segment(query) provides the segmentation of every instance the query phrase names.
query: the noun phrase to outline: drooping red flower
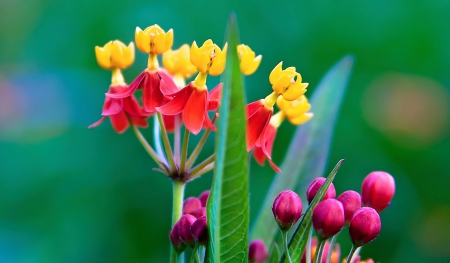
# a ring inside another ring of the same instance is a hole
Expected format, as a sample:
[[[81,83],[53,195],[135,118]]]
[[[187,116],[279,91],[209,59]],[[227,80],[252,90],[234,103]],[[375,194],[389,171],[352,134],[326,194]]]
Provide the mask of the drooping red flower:
[[[263,99],[250,103],[246,105],[247,123],[247,130],[246,134],[247,144],[247,151],[250,151],[256,144],[260,138],[260,137],[264,137],[265,131],[269,123],[271,117],[273,113],[273,108],[266,105]],[[265,149],[265,143],[263,145]]]
[[[157,107],[161,106],[171,98],[164,95],[169,94],[175,93],[179,90],[174,83],[172,77],[168,73],[161,69],[153,70],[145,69],[128,87],[128,88],[118,93],[112,93],[110,92],[106,93],[106,96],[116,99],[125,98],[131,96],[136,90],[141,89],[143,90],[142,97],[143,107],[145,111],[149,113],[154,113]]]
[[[269,122],[269,123],[266,128],[264,133],[257,142],[254,147],[254,152],[253,150],[254,157],[258,164],[263,165],[266,159],[268,160],[269,164],[273,170],[277,173],[281,171],[279,167],[273,162],[271,157],[273,146],[275,139],[277,131],[277,127],[276,127]]]
[[[150,114],[145,112],[139,105],[134,95],[128,96],[128,97],[116,99],[106,96],[103,107],[102,114],[102,118],[98,121],[90,125],[88,128],[93,128],[99,126],[108,116],[115,131],[120,134],[124,132],[129,126],[129,122],[127,116],[128,115],[133,123],[138,126],[143,127],[148,127],[147,119]],[[128,88],[127,86],[121,85],[110,85],[108,92],[110,94],[119,94]]]
[[[162,106],[156,108],[157,110],[164,115],[176,115],[182,113],[183,122],[187,129],[192,133],[196,135],[200,132],[204,124],[208,127],[215,131],[215,128],[208,115],[209,95],[207,88],[199,88],[192,82],[185,87],[172,93],[170,89],[161,89],[164,95],[172,97],[172,99]]]

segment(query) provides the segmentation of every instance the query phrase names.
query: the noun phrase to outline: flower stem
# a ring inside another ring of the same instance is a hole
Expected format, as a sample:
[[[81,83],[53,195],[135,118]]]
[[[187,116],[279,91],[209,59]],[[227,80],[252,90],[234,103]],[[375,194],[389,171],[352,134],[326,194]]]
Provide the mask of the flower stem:
[[[169,140],[167,132],[164,125],[161,113],[157,112],[157,114],[159,122],[162,135],[162,138],[164,147],[170,167],[172,173],[176,171],[176,168],[173,156],[173,154]]]
[[[326,259],[326,263],[330,263],[331,261],[332,254],[334,246],[336,242],[338,236],[340,232],[338,234],[334,235],[330,242],[330,246],[328,252],[327,258]]]
[[[131,120],[129,116],[127,115],[128,120],[131,127],[137,138],[147,152],[150,156],[158,165],[162,170],[165,170],[164,166],[161,164],[166,162],[165,161],[161,159],[148,142],[139,130]]]
[[[346,262],[349,263],[350,263],[354,254],[356,250],[356,248],[353,244],[349,254]]]
[[[311,242],[312,238],[313,228],[310,227],[309,236],[307,241],[306,250],[306,261],[307,263],[311,263]]]
[[[210,127],[209,129],[208,127],[203,134],[199,142],[195,148],[194,149],[191,155],[188,160],[186,166],[188,170],[191,166],[192,166],[202,149],[211,131]],[[215,114],[211,122],[214,124],[217,117],[217,114]]]
[[[287,237],[287,232],[289,231],[282,231],[284,247],[285,249],[285,255],[288,260],[289,263],[293,263],[292,262],[289,252]]]
[[[189,175],[189,180],[191,180],[198,177],[199,176],[199,172],[204,168],[210,164],[214,162],[215,158],[215,154],[212,154],[212,155],[199,164],[191,170],[190,177]]]
[[[175,125],[174,130],[174,156],[175,162],[178,166],[180,163],[180,135],[181,129],[180,121],[177,115],[175,115],[174,118]]]
[[[319,240],[318,249],[316,249],[315,259],[315,263],[317,263],[321,262],[322,258],[322,255],[324,247],[326,241],[324,238],[323,240]]]
[[[198,251],[198,246],[197,243],[193,249],[191,256],[190,263],[194,263],[196,261],[200,263],[201,263],[199,258]]]
[[[173,180],[173,200],[172,221],[172,226],[178,221],[181,216],[182,212],[182,209],[184,194],[185,183],[181,181],[175,180]],[[179,256],[172,246],[171,247],[171,261],[169,262],[178,262],[179,260]]]
[[[190,133],[188,129],[185,129],[185,133],[184,134],[182,147],[181,152],[180,170],[181,173],[184,173],[186,162],[187,154],[188,150],[188,146],[189,138]]]

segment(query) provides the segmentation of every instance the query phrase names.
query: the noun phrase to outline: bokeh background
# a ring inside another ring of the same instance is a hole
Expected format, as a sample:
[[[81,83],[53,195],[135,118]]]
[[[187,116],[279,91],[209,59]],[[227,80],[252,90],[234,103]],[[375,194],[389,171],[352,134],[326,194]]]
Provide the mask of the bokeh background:
[[[356,62],[335,131],[327,172],[341,158],[347,159],[335,182],[338,192],[350,189],[359,190],[362,179],[372,170],[386,170],[396,178],[397,192],[392,206],[382,214],[383,228],[379,238],[364,248],[362,255],[383,262],[450,262],[450,197],[449,193],[450,179],[449,95],[450,77],[450,0],[351,1],[235,1],[217,3],[202,1],[113,1],[1,0],[0,6],[0,262],[10,263],[33,262],[167,262],[171,198],[171,183],[161,175],[152,171],[154,165],[131,132],[118,136],[107,122],[95,129],[88,130],[87,126],[99,118],[104,96],[110,81],[110,73],[99,68],[94,57],[94,45],[102,45],[113,38],[128,42],[133,41],[135,26],[144,27],[157,23],[165,29],[173,28],[175,33],[174,47],[210,38],[222,44],[229,11],[236,11],[242,40],[264,57],[257,73],[246,78],[247,98],[251,102],[269,93],[268,73],[280,61],[296,67],[310,87],[307,94],[311,95],[321,78],[332,65],[346,54],[353,54]],[[260,168],[252,161],[251,180],[251,217],[255,216],[274,174],[269,167]],[[279,164],[282,160],[295,128],[284,123],[279,132],[273,159]],[[212,173],[188,185],[185,195],[194,197],[210,186]],[[136,63],[123,73],[129,82],[146,67],[146,55],[136,52]],[[340,238],[343,254],[348,254],[349,244],[346,232]],[[213,141],[209,141],[204,154],[213,151]],[[152,136],[149,128],[143,134]],[[212,86],[219,79],[210,79]]]

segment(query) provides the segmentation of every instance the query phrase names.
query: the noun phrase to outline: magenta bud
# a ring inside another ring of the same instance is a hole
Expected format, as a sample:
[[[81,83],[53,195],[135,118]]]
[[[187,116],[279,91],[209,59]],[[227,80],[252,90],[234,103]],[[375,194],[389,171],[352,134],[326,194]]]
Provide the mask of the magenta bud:
[[[342,203],[344,210],[345,220],[345,224],[348,225],[352,219],[353,215],[357,210],[361,208],[361,198],[360,194],[355,191],[349,190],[344,192],[336,199]]]
[[[179,220],[173,227],[171,231],[169,233],[169,237],[172,245],[175,251],[177,251],[177,253],[180,253],[184,251],[186,247],[184,243],[181,240],[179,234]]]
[[[389,206],[392,199],[395,193],[395,182],[393,177],[389,174],[385,172],[379,171],[375,171],[368,174],[362,183],[362,201],[364,205],[374,208],[378,213],[382,212],[385,208]]]
[[[203,216],[206,216],[206,208],[204,207],[202,207],[200,208],[195,211],[191,213],[190,214],[197,218],[197,219]]]
[[[319,177],[315,179],[314,179],[308,187],[306,192],[308,203],[310,204],[316,195],[319,190],[326,180],[327,179],[323,177]],[[336,197],[336,191],[334,185],[331,183],[329,187],[324,195],[322,200],[323,200]]]
[[[206,207],[207,202],[210,194],[210,190],[207,190],[203,192],[199,195],[198,199],[200,200],[202,206],[205,207]]]
[[[195,197],[189,197],[183,202],[183,206],[182,213],[185,214],[191,214],[197,210],[202,207],[201,203],[199,199]]]
[[[281,230],[285,231],[292,227],[299,219],[302,214],[302,202],[299,196],[294,192],[289,190],[285,190],[280,193],[274,200],[272,208],[273,214]]]
[[[193,215],[187,214],[182,216],[179,220],[179,236],[182,242],[187,246],[193,248],[195,244],[195,241],[193,236],[191,232],[191,228],[192,224],[197,220]]]
[[[368,207],[364,207],[356,211],[350,223],[349,230],[350,236],[353,244],[358,247],[370,242],[377,237],[381,229],[381,221],[379,215],[375,209]]]
[[[321,239],[327,239],[339,233],[344,225],[345,221],[344,210],[342,204],[338,200],[334,199],[327,199],[322,201],[314,208],[312,216],[312,220],[314,228],[320,240]]]
[[[249,246],[249,255],[248,253],[249,261],[251,263],[264,263],[265,261],[268,257],[268,252],[265,245],[263,241],[259,239],[256,239],[251,242]]]
[[[196,242],[200,245],[204,245],[206,244],[208,239],[207,222],[206,216],[201,216],[203,217],[200,217],[192,224],[191,229],[192,236],[193,236]]]

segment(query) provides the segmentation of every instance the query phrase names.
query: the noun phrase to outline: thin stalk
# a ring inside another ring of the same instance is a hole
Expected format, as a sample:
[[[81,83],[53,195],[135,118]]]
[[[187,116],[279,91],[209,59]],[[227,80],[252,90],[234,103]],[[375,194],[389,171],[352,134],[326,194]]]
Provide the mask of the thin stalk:
[[[322,255],[324,247],[326,240],[324,239],[325,240],[320,240],[319,243],[318,249],[316,249],[315,259],[315,263],[317,263],[321,262],[322,259]]]
[[[172,226],[178,221],[181,216],[182,212],[182,208],[183,202],[185,183],[181,181],[173,180],[173,200],[172,221]],[[169,262],[179,262],[179,257],[180,257],[173,248],[171,245],[171,261]]]
[[[188,170],[193,164],[203,148],[204,145],[211,131],[210,127],[209,129],[208,127],[203,134],[199,142],[195,148],[194,149],[191,155],[188,160],[186,166]],[[217,114],[215,114],[211,122],[214,124],[216,119]]]
[[[170,166],[171,172],[175,172],[176,168],[175,164],[172,150],[168,136],[167,132],[164,125],[161,113],[157,112],[157,114],[159,122],[162,135],[162,138],[164,147],[167,157]]]
[[[313,228],[311,228],[309,234],[308,241],[307,239],[306,252],[306,261],[307,263],[311,263],[311,242],[312,238]]]
[[[330,263],[331,261],[331,259],[334,247],[335,244],[338,236],[340,232],[334,236],[333,237],[330,242],[330,246],[328,252],[327,258],[326,259],[326,263]]]
[[[356,248],[353,244],[349,254],[346,262],[349,263],[350,263],[354,254],[356,250]]]
[[[206,166],[201,170],[194,175],[190,176],[190,178],[188,179],[192,180],[212,170],[213,168],[214,170],[214,166],[215,162],[213,162],[211,163]]]
[[[183,173],[185,169],[187,155],[188,151],[188,147],[189,137],[190,133],[188,129],[185,129],[185,133],[184,134],[182,147],[181,152],[180,170],[181,173]]]
[[[194,263],[195,261],[195,259],[197,259],[199,263],[200,263],[198,256],[198,245],[196,244],[192,252],[191,256],[190,263]]]
[[[289,253],[287,237],[287,232],[289,231],[282,231],[283,241],[285,251],[285,255],[288,260],[289,263],[292,263],[292,261]]]
[[[354,261],[356,260],[358,255],[359,255],[362,248],[362,246],[358,247],[355,249],[354,255],[353,255],[350,263],[356,262]]]
[[[174,156],[175,162],[178,166],[180,163],[180,136],[181,128],[180,121],[177,115],[174,116],[175,121],[174,134]]]
[[[191,170],[190,180],[199,176],[197,174],[204,168],[210,164],[214,162],[215,158],[215,154],[212,154],[212,155],[199,164]]]
[[[198,262],[198,263],[202,263],[200,256],[200,252],[201,254],[200,249],[197,249],[195,255],[196,253],[196,258]]]
[[[164,166],[161,164],[166,162],[164,161],[166,160],[162,160],[160,157],[154,150],[139,130],[131,120],[127,114],[127,117],[129,121],[130,126],[132,129],[137,138],[141,144],[150,156],[158,165],[162,170],[165,170]]]
[[[157,118],[153,118],[154,122],[154,140],[155,150],[159,157],[164,158],[165,165],[166,164],[167,166],[167,160],[165,159],[161,144],[161,135],[160,126],[159,122]]]

